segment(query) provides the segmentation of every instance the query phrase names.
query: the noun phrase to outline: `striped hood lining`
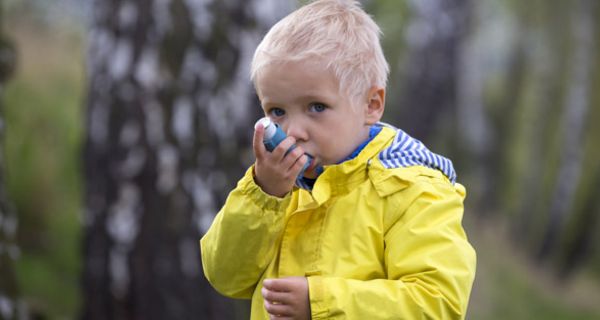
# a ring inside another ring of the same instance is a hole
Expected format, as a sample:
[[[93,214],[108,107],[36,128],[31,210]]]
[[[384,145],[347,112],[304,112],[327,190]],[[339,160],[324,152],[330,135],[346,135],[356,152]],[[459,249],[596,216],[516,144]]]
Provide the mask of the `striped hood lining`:
[[[303,189],[310,191],[311,191],[314,184],[314,181],[316,181],[316,179],[312,179],[311,183],[307,181],[311,181],[306,178],[301,177],[297,177],[296,180],[295,185],[300,188]]]
[[[378,121],[377,125],[390,128],[396,131],[396,135],[391,145],[387,148],[381,151],[379,155],[379,159],[385,168],[391,169],[395,168],[415,166],[424,166],[441,171],[454,185],[457,177],[451,160],[432,152],[420,141],[411,137],[403,131],[388,124]]]
[[[425,166],[442,172],[454,185],[456,181],[456,174],[451,161],[443,156],[436,154],[427,149],[423,143],[418,140],[411,137],[403,131],[386,123],[379,122],[373,126],[383,127],[387,127],[397,132],[391,145],[380,152],[378,157],[385,168],[389,169],[414,166]],[[306,190],[311,191],[314,184],[314,180],[298,177],[296,180],[296,186]],[[372,132],[376,132],[368,141],[374,138],[374,136],[382,130],[372,130]],[[361,146],[357,151],[361,151],[364,146]]]

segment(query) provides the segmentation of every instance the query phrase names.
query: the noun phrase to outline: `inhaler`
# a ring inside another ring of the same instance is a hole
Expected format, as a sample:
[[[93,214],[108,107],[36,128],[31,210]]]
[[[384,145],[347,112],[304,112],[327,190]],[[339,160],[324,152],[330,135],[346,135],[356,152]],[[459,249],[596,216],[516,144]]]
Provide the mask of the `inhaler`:
[[[258,124],[262,124],[264,131],[263,143],[268,151],[271,152],[275,149],[280,142],[284,140],[287,136],[278,124],[274,123],[270,118],[266,117],[261,119],[256,122],[255,129]],[[308,159],[300,172],[298,176],[299,178],[303,176],[305,171],[310,165],[313,159],[311,156],[305,153]],[[297,146],[294,144],[287,150],[286,155]]]

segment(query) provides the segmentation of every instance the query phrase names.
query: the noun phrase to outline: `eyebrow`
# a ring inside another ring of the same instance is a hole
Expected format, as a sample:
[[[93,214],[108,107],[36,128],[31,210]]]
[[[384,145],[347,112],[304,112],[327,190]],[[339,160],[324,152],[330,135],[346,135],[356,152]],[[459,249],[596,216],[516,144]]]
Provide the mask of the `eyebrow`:
[[[300,97],[300,99],[309,100],[325,101],[330,100],[330,98],[326,96],[321,95],[309,94],[307,95],[303,95],[305,96]]]
[[[296,102],[321,102],[329,104],[329,103],[334,99],[330,97],[325,95],[321,95],[311,93],[304,95],[302,95],[293,100]]]
[[[307,92],[309,93],[299,95],[298,97],[294,97],[293,101],[294,103],[303,102],[322,102],[327,104],[331,104],[334,99],[330,96],[319,94],[312,92]],[[261,104],[265,107],[269,107],[278,106],[282,105],[282,103],[277,101],[273,101],[268,99],[264,100],[261,100]]]

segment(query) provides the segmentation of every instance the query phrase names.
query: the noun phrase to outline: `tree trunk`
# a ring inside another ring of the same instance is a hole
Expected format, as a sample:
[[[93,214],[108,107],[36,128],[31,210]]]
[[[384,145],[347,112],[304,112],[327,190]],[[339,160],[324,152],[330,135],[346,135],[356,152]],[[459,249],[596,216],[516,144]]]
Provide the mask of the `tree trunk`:
[[[504,89],[498,96],[493,98],[489,113],[489,120],[492,125],[493,139],[487,157],[489,170],[486,174],[487,190],[483,197],[487,199],[485,208],[480,213],[484,215],[494,211],[501,211],[511,207],[514,187],[513,170],[510,159],[511,154],[510,150],[514,142],[510,137],[514,134],[514,123],[519,112],[519,101],[524,94],[527,75],[527,50],[526,39],[517,35],[515,40],[509,41],[505,66],[506,71],[500,85]],[[517,33],[523,26],[523,16],[517,24]]]
[[[520,247],[526,247],[528,251],[537,250],[541,225],[537,222],[545,219],[552,193],[549,189],[548,172],[553,172],[556,167],[556,154],[552,145],[556,138],[556,128],[560,127],[562,104],[558,101],[563,101],[566,92],[563,88],[568,70],[569,46],[564,45],[573,36],[568,27],[564,28],[565,13],[573,5],[553,0],[551,3],[520,5],[518,12],[522,27],[518,33],[520,40],[527,54],[527,65],[522,67],[527,73],[528,81],[520,85],[524,88],[519,98],[517,117],[509,118],[506,127],[521,133],[505,136],[504,139],[520,147],[507,152],[505,159],[518,158],[518,169],[511,174],[512,183],[508,189],[512,190],[512,197],[505,202],[505,206],[511,214],[511,238],[514,244]],[[536,41],[531,41],[531,34],[536,34]],[[541,22],[535,19],[536,14]],[[546,48],[541,50],[535,48]]]
[[[458,52],[455,78],[457,79],[456,110],[457,138],[462,142],[456,145],[458,153],[462,155],[462,166],[467,169],[460,182],[469,186],[469,197],[474,205],[475,212],[488,212],[491,196],[494,192],[492,184],[487,181],[491,170],[491,151],[495,147],[489,123],[484,106],[484,86],[486,74],[489,70],[488,66],[490,53],[494,48],[484,45],[486,39],[489,35],[489,28],[485,28],[484,22],[478,21],[484,5],[480,2],[476,1],[471,3],[471,15],[474,17],[470,23],[471,27],[462,41],[457,44]]]
[[[582,144],[587,115],[590,103],[591,87],[592,80],[591,75],[593,68],[593,53],[595,49],[594,26],[595,22],[593,14],[596,1],[592,0],[578,0],[575,5],[575,9],[571,18],[574,38],[574,52],[571,61],[571,73],[568,83],[568,90],[564,108],[563,122],[561,126],[561,144],[562,148],[556,183],[549,212],[548,222],[538,255],[539,260],[544,259],[553,253],[560,234],[572,211],[576,189],[579,183],[582,170],[582,154],[583,148]]]
[[[456,111],[457,87],[457,77],[459,65],[459,50],[468,24],[469,12],[469,0],[441,0],[425,1],[413,0],[408,2],[414,11],[413,17],[407,28],[408,57],[405,65],[406,73],[402,97],[400,103],[401,110],[400,123],[403,129],[417,138],[430,143],[434,136],[439,136],[439,129],[454,129],[445,127],[448,123],[453,123],[453,115]]]
[[[588,261],[598,242],[594,242],[594,238],[600,229],[600,200],[596,195],[598,190],[600,190],[600,170],[596,169],[591,183],[588,190],[591,190],[584,199],[579,218],[574,224],[568,238],[561,253],[562,257],[559,273],[562,278],[565,279],[573,274],[576,269],[582,266]]]
[[[170,0],[98,1],[94,3],[94,16],[90,31],[88,60],[89,90],[87,105],[87,130],[84,154],[86,189],[85,197],[84,290],[83,319],[228,319],[245,316],[212,289],[203,276],[198,242],[230,190],[252,160],[251,141],[253,123],[260,111],[248,77],[250,57],[261,36],[275,20],[291,9],[290,2],[269,0],[205,1]]]

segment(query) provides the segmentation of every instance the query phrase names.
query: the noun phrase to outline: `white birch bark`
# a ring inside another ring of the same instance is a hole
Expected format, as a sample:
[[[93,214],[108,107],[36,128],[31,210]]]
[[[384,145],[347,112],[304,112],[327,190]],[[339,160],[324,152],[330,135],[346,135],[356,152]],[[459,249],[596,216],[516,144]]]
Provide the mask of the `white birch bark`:
[[[561,143],[562,148],[556,182],[548,215],[548,222],[539,255],[542,259],[553,253],[559,236],[565,225],[569,220],[573,207],[575,192],[580,180],[582,172],[582,153],[584,149],[582,143],[586,125],[586,119],[590,106],[592,72],[594,65],[594,51],[596,47],[594,30],[596,22],[593,15],[596,1],[590,0],[578,0],[571,17],[574,43],[574,51],[570,63],[571,72],[569,76],[568,87],[560,131]]]
[[[266,28],[291,8],[290,2],[273,0],[233,1],[200,0],[106,1],[96,0],[94,4],[94,19],[90,27],[88,61],[90,92],[88,96],[86,157],[85,266],[84,277],[85,303],[83,317],[87,319],[124,319],[234,318],[235,310],[228,301],[218,296],[204,279],[201,268],[198,241],[209,225],[227,194],[250,162],[252,125],[260,110],[255,100],[248,74],[249,59]]]

